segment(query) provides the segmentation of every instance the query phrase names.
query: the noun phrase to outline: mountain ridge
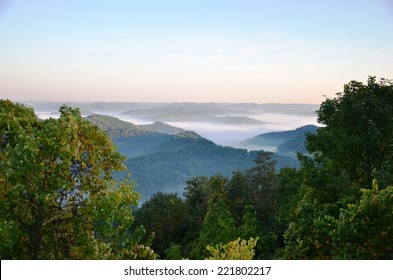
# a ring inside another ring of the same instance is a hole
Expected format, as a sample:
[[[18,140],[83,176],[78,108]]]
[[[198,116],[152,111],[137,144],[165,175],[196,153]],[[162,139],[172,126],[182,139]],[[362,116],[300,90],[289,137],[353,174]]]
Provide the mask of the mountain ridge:
[[[198,176],[210,176],[218,173],[230,177],[233,172],[238,170],[243,171],[256,165],[254,161],[256,157],[257,151],[218,145],[194,132],[185,130],[173,135],[145,130],[140,131],[140,127],[145,128],[147,126],[137,126],[131,123],[124,122],[117,118],[106,116],[99,116],[95,115],[86,119],[106,130],[119,150],[126,158],[125,164],[137,184],[137,189],[143,197],[142,201],[146,200],[158,191],[165,192],[177,192],[182,194],[186,181]],[[277,161],[277,169],[288,166],[297,167],[299,163],[295,159],[277,154],[272,157]],[[116,176],[124,176],[120,174]]]
[[[305,125],[300,127],[293,130],[279,131],[260,134],[252,138],[246,139],[241,143],[247,145],[260,146],[278,146],[283,143],[296,137],[302,136],[308,133],[315,133],[318,126],[312,125]]]
[[[161,133],[170,135],[174,135],[185,131],[184,129],[172,126],[160,121],[157,121],[151,124],[147,125],[136,125],[131,122],[124,121],[116,117],[105,115],[95,114],[85,117],[85,119],[96,125],[101,129],[107,131],[111,137],[115,139],[120,138],[124,138],[132,136],[149,135],[147,134]]]

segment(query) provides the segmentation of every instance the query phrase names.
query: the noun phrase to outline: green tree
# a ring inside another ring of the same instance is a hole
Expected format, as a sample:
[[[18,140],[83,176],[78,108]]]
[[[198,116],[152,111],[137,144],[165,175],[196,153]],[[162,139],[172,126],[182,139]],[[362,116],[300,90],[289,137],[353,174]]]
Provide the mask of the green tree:
[[[134,190],[135,186],[131,181],[118,182],[112,179],[112,171],[123,170],[123,158],[117,151],[106,134],[80,117],[79,111],[65,106],[61,107],[59,119],[39,120],[31,109],[7,100],[0,100],[0,189],[0,226],[1,250],[2,258],[34,259],[100,258],[145,257],[149,258],[155,256],[151,250],[137,243],[144,229],[139,230],[132,235],[127,231],[134,218],[129,206],[137,204],[139,196]]]
[[[378,83],[375,77],[369,77],[367,85],[355,80],[344,86],[344,92],[337,94],[337,98],[327,99],[322,103],[318,112],[318,122],[323,125],[318,129],[316,135],[308,135],[307,147],[314,157],[318,165],[322,165],[327,176],[343,179],[339,182],[346,182],[348,187],[344,191],[357,193],[358,189],[369,187],[374,178],[385,184],[393,184],[393,147],[391,143],[393,132],[393,89],[393,85],[390,81],[383,79]],[[334,183],[338,182],[337,178]]]
[[[247,240],[242,240],[239,238],[236,240],[228,243],[224,245],[220,244],[213,246],[208,245],[206,249],[210,252],[211,256],[206,259],[210,260],[252,260],[255,255],[255,251],[254,249],[257,243],[258,238],[251,238]]]
[[[187,182],[186,191],[184,194],[185,198],[186,212],[186,220],[185,218],[186,230],[185,237],[182,244],[184,249],[185,257],[189,256],[192,251],[204,251],[205,247],[194,250],[197,245],[201,231],[204,226],[205,221],[205,217],[208,211],[209,205],[213,205],[220,200],[224,201],[225,208],[227,207],[225,186],[227,183],[227,178],[218,174],[210,177],[197,177]]]
[[[257,219],[256,213],[253,206],[248,204],[245,208],[245,212],[242,220],[242,224],[240,228],[240,235],[242,239],[248,239],[252,237],[254,238],[256,237],[260,237],[261,231],[261,229],[259,223]]]
[[[393,259],[393,200],[393,187],[389,187],[379,190],[376,180],[374,180],[373,189],[361,189],[362,196],[358,202],[348,205],[347,208],[341,209],[336,228],[333,234],[334,256],[339,259]]]
[[[208,211],[204,219],[203,227],[202,227],[198,241],[194,249],[191,253],[191,257],[198,259],[206,257],[207,252],[205,247],[208,245],[221,244],[230,242],[238,237],[238,231],[236,226],[236,222],[229,211],[222,198],[216,202],[210,199],[209,204]]]
[[[332,259],[332,238],[331,233],[335,227],[334,219],[329,215],[331,204],[322,204],[318,199],[317,190],[310,187],[303,186],[300,190],[300,200],[297,202],[296,207],[291,215],[292,218],[284,235],[285,241],[285,246],[283,254],[285,259]]]
[[[337,98],[327,99],[322,103],[318,112],[318,120],[322,127],[318,128],[316,134],[307,136],[306,146],[311,156],[300,155],[302,180],[295,208],[292,207],[294,201],[289,204],[289,209],[294,209],[291,220],[285,233],[285,247],[284,254],[286,258],[315,259],[329,259],[337,257],[333,245],[338,220],[343,214],[342,209],[346,209],[348,204],[357,204],[360,194],[359,190],[369,188],[373,179],[378,179],[385,185],[390,185],[393,180],[393,147],[391,143],[393,132],[393,84],[387,80],[376,81],[376,77],[369,77],[367,85],[357,81],[353,81],[344,86],[344,92],[337,94]],[[358,223],[367,223],[365,220]]]
[[[183,256],[181,245],[177,245],[179,244],[175,245],[172,245],[168,248],[165,251],[165,260],[181,260],[183,259],[182,254]]]
[[[184,237],[185,225],[184,227],[185,211],[185,202],[175,194],[166,194],[159,192],[154,195],[149,200],[142,204],[141,208],[135,213],[136,224],[144,226],[148,234],[154,234],[154,238],[152,242],[152,246],[159,255],[164,256],[165,254],[165,250],[169,248],[172,244],[180,244]]]
[[[209,191],[208,193],[209,185],[209,177],[196,177],[191,180],[187,181],[187,185],[184,192],[186,210],[185,211],[185,222],[186,230],[185,237],[183,241],[184,255],[188,256],[195,246],[201,230],[206,212],[207,214]]]
[[[256,258],[265,259],[272,259],[272,251],[274,252],[275,248],[271,248],[275,245],[274,241],[275,237],[271,229],[263,229],[260,224],[257,218],[256,212],[251,204],[245,207],[244,215],[242,219],[242,223],[239,229],[240,231],[240,235],[241,239],[246,240],[251,238],[258,239],[258,243],[254,247],[254,251]]]
[[[293,213],[295,212],[297,202],[299,201],[299,191],[302,184],[302,173],[298,170],[294,168],[282,168],[277,177],[278,188],[276,201],[278,209],[277,215],[275,221],[274,227],[279,238],[278,242],[278,246],[282,247],[283,243],[283,239],[281,238],[293,217]]]
[[[230,210],[233,216],[236,220],[240,226],[243,217],[245,213],[245,206],[254,204],[254,200],[252,196],[250,185],[248,184],[246,176],[240,171],[234,172],[232,177],[227,183],[225,187],[227,197]]]
[[[250,188],[250,192],[253,198],[253,205],[259,221],[266,227],[270,227],[277,209],[275,199],[277,192],[277,186],[275,170],[276,161],[272,159],[273,152],[259,151],[255,160],[256,166],[244,171]]]

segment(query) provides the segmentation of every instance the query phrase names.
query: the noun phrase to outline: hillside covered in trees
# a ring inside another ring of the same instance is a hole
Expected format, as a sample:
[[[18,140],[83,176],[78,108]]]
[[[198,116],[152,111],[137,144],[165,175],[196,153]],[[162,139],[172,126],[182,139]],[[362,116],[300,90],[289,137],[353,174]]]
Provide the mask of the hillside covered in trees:
[[[242,143],[244,146],[262,149],[267,149],[274,150],[278,154],[291,157],[296,158],[298,153],[303,154],[308,154],[305,144],[307,134],[315,134],[318,127],[314,125],[305,125],[294,130],[282,131],[270,132],[258,135],[252,138],[244,140]]]
[[[107,134],[87,120],[82,119],[78,110],[62,106],[60,119],[39,120],[32,109],[4,100],[0,101],[0,249],[1,259],[206,259],[393,259],[393,81],[369,77],[367,85],[353,80],[344,86],[344,91],[322,103],[317,113],[320,126],[305,138],[307,153],[299,154],[300,168],[277,168],[272,152],[257,151],[251,165],[242,170],[232,169],[233,173],[194,177],[188,181],[183,198],[175,193],[157,192],[139,208],[135,207],[140,199],[134,183],[126,178],[121,181],[113,179],[113,172],[124,170],[125,157],[119,153]],[[182,147],[183,143],[198,142],[199,154],[203,150],[214,153],[208,149],[214,145],[191,131],[173,135],[165,135],[163,139],[151,146],[158,153],[170,146]],[[147,137],[158,132],[151,131],[137,137]],[[183,158],[187,158],[186,150],[180,150]],[[157,159],[152,157],[150,164],[156,163]]]
[[[187,181],[199,176],[211,176],[217,174],[221,174],[225,176],[231,176],[233,172],[238,170],[243,171],[253,166],[257,151],[249,151],[242,149],[219,145],[191,131],[187,131],[158,122],[151,125],[134,125],[109,116],[93,115],[85,118],[107,132],[118,149],[126,158],[125,164],[132,177],[137,183],[137,190],[142,196],[142,201],[147,200],[158,191],[166,193],[176,192],[182,195]],[[299,167],[298,159],[274,153],[273,158],[277,163],[277,170],[286,167]],[[116,175],[121,177],[120,172]]]

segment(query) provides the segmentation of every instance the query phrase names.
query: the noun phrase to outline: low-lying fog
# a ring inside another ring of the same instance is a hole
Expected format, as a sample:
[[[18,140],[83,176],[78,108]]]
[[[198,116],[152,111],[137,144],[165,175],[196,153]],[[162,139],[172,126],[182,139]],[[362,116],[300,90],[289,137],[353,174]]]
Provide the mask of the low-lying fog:
[[[318,108],[318,105],[302,104],[264,104],[237,104],[215,104],[207,104],[205,107],[204,104],[191,104],[187,103],[185,107],[191,110],[179,113],[178,109],[181,104],[176,104],[176,108],[166,104],[156,105],[155,107],[147,103],[144,111],[142,104],[135,113],[128,111],[124,114],[124,103],[118,110],[111,108],[109,102],[107,110],[103,110],[101,105],[100,110],[94,110],[94,106],[87,106],[81,105],[80,109],[83,116],[91,115],[93,113],[110,115],[137,125],[144,124],[149,124],[155,121],[161,121],[170,125],[193,131],[206,138],[220,145],[246,148],[251,149],[254,147],[246,146],[240,142],[266,132],[290,130],[309,124],[317,124],[317,117],[315,112]],[[45,106],[35,106],[33,102],[27,105],[34,107],[37,115],[43,119],[60,116],[57,112],[53,111],[53,104],[45,110]],[[158,109],[162,110],[163,107],[168,108],[165,115],[161,112],[157,113]],[[203,109],[201,120],[197,121],[198,113]],[[220,111],[220,114],[215,114],[216,109]],[[245,123],[240,117],[247,118]],[[192,112],[192,120],[188,112]],[[249,123],[250,119],[256,123]],[[167,117],[170,112],[171,118]],[[147,117],[146,111],[150,113]],[[210,110],[208,115],[205,113]],[[176,114],[175,118],[172,114]]]

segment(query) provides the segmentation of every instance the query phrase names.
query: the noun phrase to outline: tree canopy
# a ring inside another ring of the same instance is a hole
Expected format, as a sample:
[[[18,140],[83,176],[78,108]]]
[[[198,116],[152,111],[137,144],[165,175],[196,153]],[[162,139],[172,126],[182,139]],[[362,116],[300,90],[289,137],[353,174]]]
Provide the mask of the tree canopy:
[[[150,258],[155,256],[153,251],[139,246],[138,242],[143,234],[142,228],[132,234],[128,231],[134,219],[130,207],[137,204],[140,195],[134,190],[135,184],[128,180],[118,182],[112,178],[112,171],[124,169],[123,163],[124,159],[117,151],[106,133],[82,119],[79,110],[64,106],[60,108],[60,115],[58,119],[39,120],[32,110],[20,104],[15,104],[8,100],[0,100],[0,217],[1,258],[32,259],[125,258]]]
[[[296,203],[290,202],[293,213],[285,233],[285,258],[293,258],[331,259],[338,258],[385,258],[392,255],[390,224],[389,220],[393,217],[392,212],[386,208],[385,204],[376,202],[382,200],[392,205],[393,197],[388,195],[393,180],[393,85],[391,81],[384,79],[377,81],[375,77],[369,77],[367,84],[353,81],[344,86],[344,92],[337,94],[336,98],[328,99],[322,103],[318,112],[318,120],[322,125],[315,135],[308,135],[306,145],[311,156],[301,156],[302,165],[299,173],[302,177]],[[371,191],[372,182],[377,179],[386,191]],[[384,250],[379,246],[383,239],[387,241]],[[380,232],[376,233],[372,228],[377,225]]]

